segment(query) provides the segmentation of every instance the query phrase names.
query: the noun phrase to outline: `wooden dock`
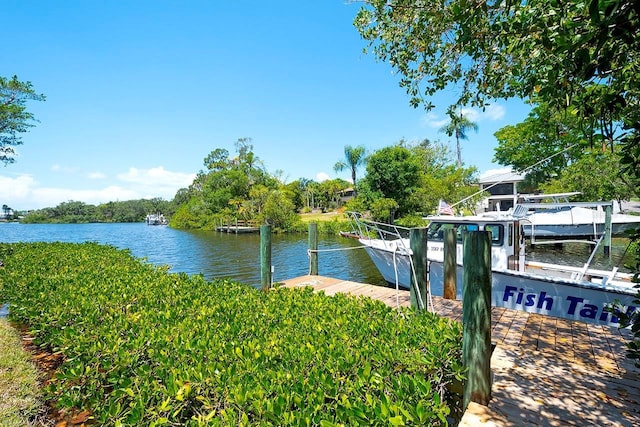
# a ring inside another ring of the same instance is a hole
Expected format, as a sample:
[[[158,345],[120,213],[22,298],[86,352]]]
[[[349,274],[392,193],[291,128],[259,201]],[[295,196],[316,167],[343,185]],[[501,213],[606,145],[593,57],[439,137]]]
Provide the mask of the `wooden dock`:
[[[492,341],[496,346],[491,361],[492,377],[492,399],[487,407],[471,402],[459,426],[482,426],[640,426],[640,371],[625,355],[625,343],[631,339],[630,331],[604,326],[594,325],[496,307],[492,308]],[[409,291],[347,281],[320,276],[303,276],[281,282],[288,287],[310,286],[329,295],[340,293],[365,296],[380,300],[391,306],[410,306]],[[434,311],[441,316],[460,321],[462,314],[461,301],[446,300],[433,295]]]
[[[231,225],[227,226],[220,226],[216,227],[216,231],[228,233],[240,234],[249,233],[257,233],[260,231],[260,227],[244,226],[240,226]]]

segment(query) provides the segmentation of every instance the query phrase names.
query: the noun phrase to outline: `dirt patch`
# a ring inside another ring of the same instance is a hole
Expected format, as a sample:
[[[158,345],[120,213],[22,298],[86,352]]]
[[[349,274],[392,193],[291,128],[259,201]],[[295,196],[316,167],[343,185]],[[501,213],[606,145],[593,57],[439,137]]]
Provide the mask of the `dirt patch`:
[[[58,368],[64,361],[64,356],[60,353],[55,353],[34,344],[34,337],[30,335],[26,327],[22,326],[16,326],[21,338],[23,348],[32,355],[31,359],[42,375],[43,380],[42,385],[46,386],[55,375]],[[85,426],[92,425],[91,414],[89,411],[76,410],[69,413],[56,409],[55,401],[46,401],[47,410],[46,419],[42,420],[39,426],[53,426],[57,427],[78,426]]]

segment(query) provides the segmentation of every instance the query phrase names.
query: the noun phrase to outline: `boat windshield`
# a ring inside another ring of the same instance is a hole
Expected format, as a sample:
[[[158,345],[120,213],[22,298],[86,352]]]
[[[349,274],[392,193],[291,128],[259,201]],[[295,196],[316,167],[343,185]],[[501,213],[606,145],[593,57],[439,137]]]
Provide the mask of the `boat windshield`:
[[[428,229],[427,238],[430,241],[444,241],[444,230],[452,228],[456,230],[456,238],[458,242],[462,242],[462,236],[464,231],[476,231],[480,229],[479,224],[469,223],[431,223]],[[501,224],[484,224],[484,230],[491,232],[491,243],[498,246],[502,244],[504,235],[504,226]]]

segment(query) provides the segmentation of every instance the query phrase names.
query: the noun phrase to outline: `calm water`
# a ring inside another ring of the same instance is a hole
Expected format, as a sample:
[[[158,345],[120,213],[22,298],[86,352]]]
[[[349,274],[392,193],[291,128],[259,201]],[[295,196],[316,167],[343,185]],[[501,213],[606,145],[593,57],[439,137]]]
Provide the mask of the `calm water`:
[[[543,262],[581,267],[588,261],[595,245],[583,243],[567,243],[560,248],[556,248],[552,245],[539,245],[532,248],[527,246],[527,255],[528,259]],[[624,264],[633,265],[634,261],[632,251],[627,249],[629,243],[628,239],[618,238],[612,239],[611,256],[604,256],[602,243],[593,258],[590,265],[591,268],[606,270],[611,270],[615,267],[619,268],[620,272],[632,272]]]
[[[34,224],[0,223],[0,242],[37,241],[48,241],[77,242],[92,241],[129,249],[134,256],[147,259],[151,263],[170,266],[172,272],[184,272],[188,274],[203,274],[206,279],[229,278],[254,285],[260,285],[260,234],[229,234],[212,231],[191,231],[177,230],[164,226],[149,226],[143,223],[99,224]],[[334,249],[347,249],[319,253],[319,274],[354,281],[384,285],[384,281],[363,249],[348,249],[359,245],[356,240],[339,237],[319,236],[319,250]],[[308,242],[306,234],[273,234],[272,239],[272,263],[274,268],[273,281],[284,280],[308,274],[309,262],[307,255]]]
[[[260,238],[258,234],[229,234],[216,232],[176,230],[165,226],[149,226],[143,223],[105,224],[34,224],[0,223],[0,242],[37,241],[52,241],[75,242],[93,241],[129,249],[134,256],[147,259],[151,263],[170,266],[171,272],[184,272],[188,274],[203,274],[206,279],[229,278],[254,285],[260,285]],[[319,274],[363,283],[384,284],[384,281],[363,249],[348,249],[358,246],[358,241],[340,237],[320,236],[319,250],[346,249],[319,253]],[[308,274],[309,264],[307,253],[307,234],[272,235],[272,237],[272,263],[274,267],[273,280],[278,281]],[[549,246],[538,246],[528,253],[528,258],[553,263],[582,266],[589,257],[591,246],[584,244],[567,244],[562,250]],[[592,262],[594,268],[610,269],[618,265],[623,272],[621,258],[626,248],[626,241],[614,239],[611,259],[604,257],[601,249]],[[626,262],[632,262],[629,256]]]

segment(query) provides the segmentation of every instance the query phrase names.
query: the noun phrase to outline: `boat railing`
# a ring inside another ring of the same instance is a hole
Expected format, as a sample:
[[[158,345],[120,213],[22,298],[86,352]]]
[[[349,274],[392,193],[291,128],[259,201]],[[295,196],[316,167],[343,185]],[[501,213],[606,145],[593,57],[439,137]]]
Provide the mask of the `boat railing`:
[[[387,242],[394,242],[397,244],[403,244],[404,240],[408,239],[411,229],[409,228],[387,223],[378,222],[363,218],[362,214],[355,212],[348,212],[349,215],[354,225],[354,230],[360,239],[378,239]]]

